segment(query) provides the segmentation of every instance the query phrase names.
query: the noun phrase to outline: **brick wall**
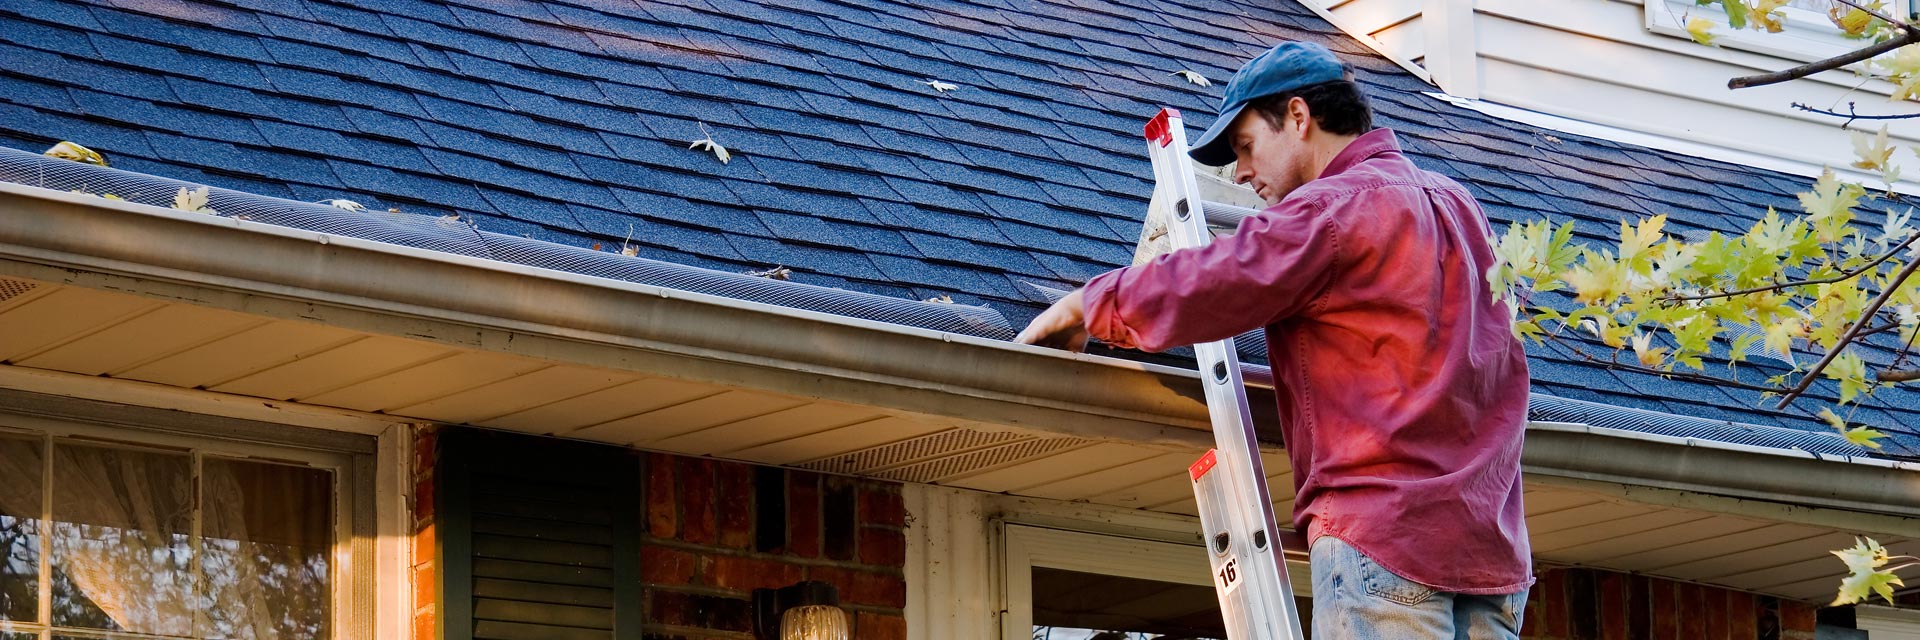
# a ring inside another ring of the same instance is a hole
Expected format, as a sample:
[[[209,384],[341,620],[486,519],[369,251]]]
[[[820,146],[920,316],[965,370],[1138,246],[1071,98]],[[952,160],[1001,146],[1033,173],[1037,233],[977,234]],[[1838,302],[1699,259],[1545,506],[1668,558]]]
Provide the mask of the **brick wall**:
[[[1741,592],[1634,575],[1587,569],[1552,569],[1544,572],[1530,594],[1521,637],[1527,640],[1813,640],[1817,609],[1811,605]]]
[[[434,470],[437,459],[437,426],[416,427],[413,433],[412,490],[410,505],[413,521],[411,573],[413,601],[413,639],[428,640],[436,638],[436,595],[434,509]]]
[[[646,639],[651,640],[750,638],[750,592],[756,588],[777,588],[810,579],[834,584],[855,626],[854,636],[863,640],[899,640],[905,638],[905,509],[899,485],[707,459],[651,454],[645,458],[646,534],[643,541],[641,567],[645,588]]]

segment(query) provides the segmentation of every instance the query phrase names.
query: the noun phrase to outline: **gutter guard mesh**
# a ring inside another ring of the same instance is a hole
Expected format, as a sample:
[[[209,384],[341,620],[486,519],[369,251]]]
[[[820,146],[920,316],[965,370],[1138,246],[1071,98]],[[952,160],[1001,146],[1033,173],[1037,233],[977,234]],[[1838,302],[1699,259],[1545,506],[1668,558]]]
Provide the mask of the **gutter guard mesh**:
[[[1535,421],[1577,423],[1644,433],[1787,450],[1797,449],[1820,455],[1885,458],[1899,457],[1879,453],[1856,445],[1833,433],[1797,430],[1783,427],[1738,423],[1664,413],[1533,393],[1529,400],[1529,418]]]
[[[930,303],[712,270],[482,231],[466,220],[380,211],[351,212],[331,206],[208,187],[208,204],[219,216],[372,241],[824,313],[999,340],[1011,340],[1016,334],[1001,313],[984,306]],[[197,189],[203,185],[65,160],[0,146],[0,181],[56,190],[115,195],[123,200],[170,208],[180,188]]]

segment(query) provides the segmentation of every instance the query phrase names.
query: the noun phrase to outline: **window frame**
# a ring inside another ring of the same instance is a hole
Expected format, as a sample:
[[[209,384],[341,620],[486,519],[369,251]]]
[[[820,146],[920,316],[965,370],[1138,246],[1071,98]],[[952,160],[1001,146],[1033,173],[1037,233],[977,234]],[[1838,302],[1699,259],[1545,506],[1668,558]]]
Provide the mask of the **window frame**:
[[[1103,533],[1038,526],[1001,520],[995,523],[1001,556],[1001,638],[1008,640],[1024,640],[1032,637],[1032,569],[1038,567],[1207,587],[1212,589],[1211,567],[1205,546]],[[1287,576],[1297,597],[1311,599],[1311,573],[1306,561],[1289,557],[1286,561]],[[1115,563],[1113,558],[1127,558],[1125,563]]]
[[[1750,29],[1733,29],[1720,6],[1699,6],[1692,0],[1646,0],[1644,4],[1645,28],[1651,32],[1684,40],[1692,40],[1684,24],[1690,16],[1703,17],[1715,23],[1713,43],[1723,47],[1803,62],[1811,62],[1843,54],[1873,44],[1870,40],[1848,38],[1821,12],[1794,6],[1783,7],[1778,10],[1784,15],[1785,28],[1778,34]],[[1920,0],[1889,0],[1889,4],[1907,3],[1909,14],[1920,7]],[[1845,68],[1858,68],[1858,63]]]
[[[40,441],[47,475],[52,473],[52,446],[63,441],[92,446],[189,454],[197,480],[202,462],[211,457],[324,469],[333,474],[333,503],[329,506],[333,537],[330,547],[330,625],[332,638],[356,638],[372,628],[375,609],[375,459],[378,441],[373,436],[312,430],[282,425],[0,389],[0,434]],[[78,637],[139,637],[100,631],[56,628],[51,624],[47,577],[51,558],[41,552],[39,573],[42,592],[35,623],[0,621],[0,632],[28,633],[44,640],[56,633]],[[41,522],[50,523],[52,482],[43,478]],[[196,534],[201,511],[195,506]]]

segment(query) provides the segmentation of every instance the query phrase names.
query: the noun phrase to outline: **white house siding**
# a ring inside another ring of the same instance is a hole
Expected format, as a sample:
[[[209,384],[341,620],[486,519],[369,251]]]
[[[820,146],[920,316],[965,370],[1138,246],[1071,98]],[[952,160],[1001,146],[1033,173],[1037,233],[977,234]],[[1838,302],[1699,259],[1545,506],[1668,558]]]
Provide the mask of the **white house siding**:
[[[1784,69],[1845,50],[1852,44],[1835,40],[1825,49],[1810,48],[1802,36],[1716,28],[1721,47],[1700,46],[1680,35],[1675,25],[1683,23],[1689,9],[1702,16],[1719,18],[1718,7],[1691,7],[1692,2],[1647,5],[1637,0],[1303,0],[1321,5],[1346,30],[1371,37],[1394,54],[1421,62],[1448,93],[1577,120],[1724,149],[1730,159],[1749,153],[1806,165],[1844,167],[1854,159],[1850,137],[1837,129],[1841,119],[1792,110],[1794,102],[1844,111],[1851,100],[1863,114],[1915,112],[1914,105],[1889,103],[1890,83],[1863,80],[1849,71],[1832,71],[1790,83],[1737,90],[1726,89],[1729,78]],[[1920,141],[1920,121],[1890,121],[1890,132],[1902,147]],[[1456,13],[1471,10],[1471,24],[1441,28],[1432,17],[1442,11]],[[1903,153],[1894,159],[1912,165],[1914,158]],[[1877,128],[1879,123],[1862,121],[1855,128]]]

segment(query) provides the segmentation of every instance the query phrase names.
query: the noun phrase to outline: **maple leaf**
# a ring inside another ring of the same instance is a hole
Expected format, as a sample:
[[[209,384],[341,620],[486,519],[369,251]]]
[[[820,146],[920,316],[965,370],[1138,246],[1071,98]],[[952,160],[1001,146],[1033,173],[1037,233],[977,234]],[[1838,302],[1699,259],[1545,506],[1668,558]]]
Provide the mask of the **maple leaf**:
[[[1879,569],[1895,558],[1881,544],[1869,537],[1857,537],[1855,546],[1850,549],[1830,551],[1847,566],[1849,574],[1842,582],[1833,605],[1838,606],[1863,602],[1875,594],[1879,595],[1889,603],[1893,603],[1893,587],[1905,585],[1891,570]]]
[[[1894,150],[1889,143],[1888,127],[1883,124],[1878,133],[1870,137],[1867,133],[1856,131],[1849,132],[1857,159],[1850,166],[1867,170],[1885,170]]]
[[[1192,84],[1204,87],[1211,86],[1211,81],[1201,74],[1190,70],[1179,70],[1168,75],[1178,75]]]
[[[1667,348],[1663,347],[1652,347],[1651,342],[1654,334],[1649,333],[1645,334],[1635,334],[1629,339],[1640,365],[1647,367],[1657,367],[1664,361]]]
[[[1818,221],[1837,216],[1847,216],[1850,211],[1865,194],[1865,189],[1856,183],[1840,181],[1830,169],[1824,170],[1811,191],[1796,194],[1810,220]]]
[[[922,81],[922,84],[926,84],[938,92],[943,93],[955,90],[960,87],[955,84],[937,80],[930,80]]]
[[[1920,45],[1906,45],[1896,50],[1892,56],[1886,56],[1876,59],[1874,63],[1884,71],[1890,81],[1899,86],[1889,98],[1893,100],[1904,100],[1920,95],[1920,82],[1915,81],[1920,78]]]
[[[1688,19],[1686,23],[1686,30],[1690,37],[1696,42],[1703,45],[1711,45],[1715,36],[1710,32],[1715,25],[1712,21],[1703,17],[1695,16]]]
[[[1868,381],[1865,361],[1856,353],[1848,352],[1835,357],[1822,372],[1824,376],[1838,381],[1840,389],[1840,404],[1850,403],[1860,393],[1871,389],[1873,384]]]
[[[1874,240],[1883,249],[1891,245],[1904,240],[1917,230],[1907,225],[1913,216],[1913,210],[1910,206],[1905,213],[1897,215],[1890,207],[1887,211],[1886,221],[1882,224],[1883,233]]]
[[[1755,0],[1749,11],[1748,18],[1756,28],[1762,28],[1771,33],[1780,33],[1784,28],[1784,17],[1776,12],[1779,8],[1787,5],[1790,0]]]
[[[43,155],[100,166],[109,166],[106,158],[101,154],[79,144],[69,141],[60,141],[45,151]]]
[[[1872,14],[1859,8],[1849,7],[1839,3],[1835,3],[1828,10],[1828,16],[1831,22],[1849,38],[1856,38],[1863,37],[1875,20]],[[1882,3],[1877,1],[1865,6],[1870,9],[1877,10],[1882,9]]]
[[[191,190],[184,187],[180,188],[176,194],[172,208],[189,212],[217,214],[217,212],[207,206],[209,188],[204,186],[197,189]]]
[[[705,126],[703,122],[696,122],[697,126],[706,137],[702,139],[693,141],[688,149],[704,149],[709,151],[724,164],[730,164],[731,154],[729,150],[714,140],[713,135]]]
[[[730,163],[731,154],[727,148],[708,137],[703,139],[694,141],[690,144],[689,149],[704,149],[712,152],[714,156],[724,164]]]

